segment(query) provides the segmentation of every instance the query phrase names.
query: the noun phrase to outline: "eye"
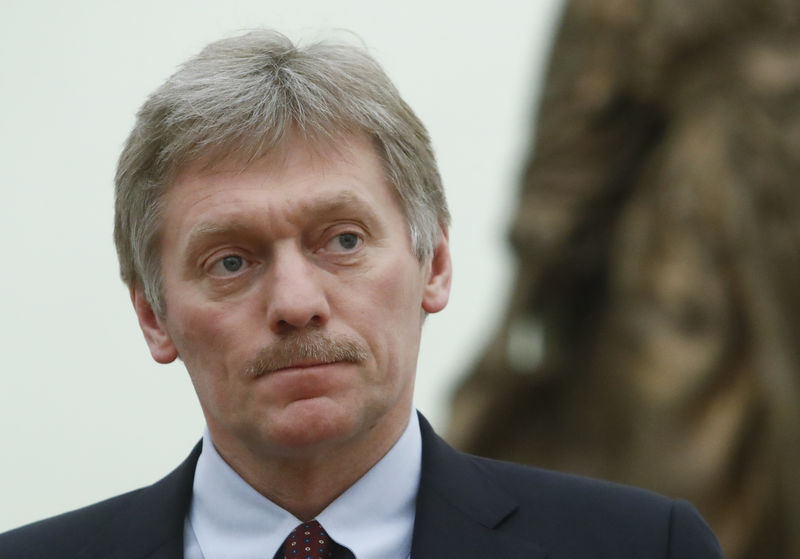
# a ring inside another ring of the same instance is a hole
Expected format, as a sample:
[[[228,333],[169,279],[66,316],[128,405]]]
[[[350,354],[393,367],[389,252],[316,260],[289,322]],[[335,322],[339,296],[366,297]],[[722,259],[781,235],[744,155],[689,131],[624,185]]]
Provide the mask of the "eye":
[[[212,262],[208,272],[212,275],[217,276],[233,275],[243,270],[247,266],[247,262],[241,255],[233,254],[228,254]]]
[[[225,257],[220,261],[222,266],[226,271],[231,272],[236,272],[240,270],[244,263],[242,258],[237,255],[230,255]]]
[[[355,248],[358,244],[360,240],[356,234],[352,233],[344,233],[337,236],[338,241],[342,248],[349,250]]]
[[[358,248],[363,242],[361,238],[357,233],[351,232],[345,232],[336,235],[330,240],[326,246],[326,249],[332,252],[351,252]]]

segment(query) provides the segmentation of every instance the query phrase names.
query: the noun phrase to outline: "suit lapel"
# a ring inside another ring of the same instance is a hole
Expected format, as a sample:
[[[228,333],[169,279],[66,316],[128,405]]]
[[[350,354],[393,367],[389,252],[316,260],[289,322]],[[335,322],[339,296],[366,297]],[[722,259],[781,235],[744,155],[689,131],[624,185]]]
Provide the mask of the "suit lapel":
[[[426,420],[420,414],[420,423],[423,444],[421,477],[412,545],[412,559],[430,559],[444,557],[474,558],[497,557],[523,557],[527,559],[544,559],[547,555],[537,543],[503,532],[503,522],[515,514],[517,507],[515,500],[496,486],[489,472],[483,470],[467,456],[453,449],[435,434]]]
[[[202,445],[198,444],[187,459],[175,470],[162,480],[131,495],[129,506],[107,522],[93,540],[84,548],[81,558],[110,557],[117,559],[183,559],[183,534],[184,522],[191,500],[195,467]]]

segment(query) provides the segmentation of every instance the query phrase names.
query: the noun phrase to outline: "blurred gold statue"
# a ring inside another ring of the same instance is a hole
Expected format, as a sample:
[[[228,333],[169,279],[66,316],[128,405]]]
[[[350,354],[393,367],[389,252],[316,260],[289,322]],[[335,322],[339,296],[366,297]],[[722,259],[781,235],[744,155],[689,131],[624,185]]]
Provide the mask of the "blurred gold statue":
[[[693,501],[710,522],[730,559],[800,559],[800,3],[796,0],[574,0],[568,4],[554,48],[536,125],[536,143],[524,175],[511,237],[519,259],[518,277],[503,326],[456,395],[449,439],[467,451],[636,484]]]

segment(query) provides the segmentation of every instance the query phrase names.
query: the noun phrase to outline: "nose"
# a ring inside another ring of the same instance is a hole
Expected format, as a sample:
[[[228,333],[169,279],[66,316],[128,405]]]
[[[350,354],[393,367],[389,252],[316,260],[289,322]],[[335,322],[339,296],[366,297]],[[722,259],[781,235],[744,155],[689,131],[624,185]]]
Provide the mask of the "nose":
[[[267,288],[269,294],[267,310],[267,317],[270,329],[276,334],[283,335],[306,328],[324,326],[328,321],[330,311],[328,301],[323,287],[320,283],[320,272],[299,249],[284,247],[284,250],[276,251],[267,280],[269,284]]]

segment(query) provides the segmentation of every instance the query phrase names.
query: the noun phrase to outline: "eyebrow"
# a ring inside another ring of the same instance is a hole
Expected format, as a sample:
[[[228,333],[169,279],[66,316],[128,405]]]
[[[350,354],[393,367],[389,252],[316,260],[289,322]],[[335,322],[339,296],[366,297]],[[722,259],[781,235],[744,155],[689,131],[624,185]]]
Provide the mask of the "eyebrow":
[[[308,209],[302,211],[305,221],[316,221],[332,214],[353,213],[358,214],[359,218],[367,224],[377,228],[377,214],[373,206],[362,198],[350,192],[344,192],[330,198],[321,198],[317,200],[311,200],[308,204],[304,204]],[[193,260],[202,249],[203,245],[216,238],[234,236],[249,237],[254,236],[253,228],[248,219],[234,217],[229,220],[224,220],[220,222],[202,222],[194,226],[190,232],[184,253],[188,260]]]
[[[184,262],[193,262],[199,255],[205,246],[211,241],[216,238],[223,238],[233,236],[239,236],[252,235],[252,228],[240,220],[236,220],[222,223],[204,222],[199,224],[192,228],[182,257]]]
[[[331,214],[341,213],[347,211],[361,214],[372,220],[377,218],[376,213],[372,205],[367,202],[362,198],[350,192],[342,192],[331,198],[326,198],[315,201],[313,200],[308,204],[309,208],[307,215],[313,220]]]

